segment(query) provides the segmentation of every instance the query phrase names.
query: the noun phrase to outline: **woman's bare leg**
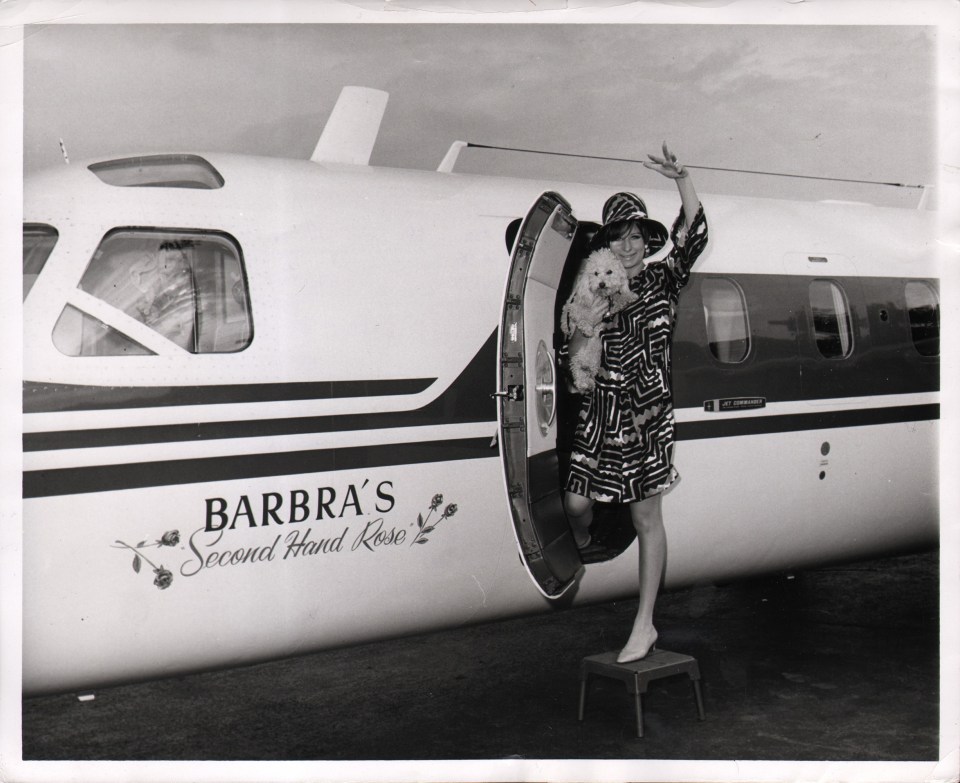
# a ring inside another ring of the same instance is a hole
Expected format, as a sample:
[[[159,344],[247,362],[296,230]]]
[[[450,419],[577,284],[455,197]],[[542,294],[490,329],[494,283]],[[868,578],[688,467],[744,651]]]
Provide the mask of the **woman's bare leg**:
[[[569,492],[565,492],[564,499],[564,505],[567,517],[574,535],[574,539],[578,547],[582,548],[588,544],[590,540],[589,528],[593,517],[593,500],[589,498]]]
[[[645,657],[657,639],[657,632],[653,625],[653,611],[663,572],[666,554],[666,539],[661,510],[661,497],[659,494],[630,505],[631,518],[637,534],[639,551],[639,606],[630,637],[616,660],[621,663],[637,660]]]

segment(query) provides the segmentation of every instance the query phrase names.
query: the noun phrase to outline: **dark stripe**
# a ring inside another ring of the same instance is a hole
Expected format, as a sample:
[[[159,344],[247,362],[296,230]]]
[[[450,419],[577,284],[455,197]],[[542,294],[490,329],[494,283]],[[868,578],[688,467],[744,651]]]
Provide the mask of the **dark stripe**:
[[[763,397],[769,403],[922,393],[939,390],[939,359],[922,357],[913,342],[910,320],[904,297],[906,279],[833,276],[829,263],[824,264],[824,276],[840,284],[848,296],[854,344],[853,354],[847,359],[827,359],[819,354],[809,303],[811,277],[772,275],[717,275],[695,274],[681,296],[677,328],[673,341],[674,401],[675,408],[701,407],[705,399],[732,397]],[[716,277],[730,278],[741,288],[748,308],[752,342],[747,357],[740,364],[723,364],[712,355],[703,313],[702,290],[705,280]]]
[[[688,440],[729,437],[834,428],[865,426],[932,420],[938,420],[940,416],[940,404],[924,404],[918,405],[848,410],[821,411],[757,417],[731,418],[722,419],[723,414],[717,414],[718,419],[676,423],[677,440]]]
[[[28,433],[23,436],[23,448],[25,452],[187,441],[195,442],[226,439],[354,431],[456,423],[495,420],[487,415],[468,415],[453,417],[443,420],[430,414],[443,406],[435,402],[418,410],[369,414],[349,414],[318,417],[297,417],[293,418],[151,426],[53,432]]]
[[[23,437],[24,452],[168,442],[212,440],[230,438],[260,437],[420,426],[496,421],[496,405],[490,395],[494,390],[496,363],[496,332],[493,332],[461,374],[436,400],[418,409],[409,411],[203,423],[27,433]]]
[[[252,454],[223,457],[31,471],[23,475],[23,498],[79,494],[126,489],[314,473],[496,457],[500,453],[489,437],[468,439],[368,446],[280,453]]]
[[[271,454],[264,454],[31,471],[24,473],[22,494],[25,498],[75,494],[146,487],[209,482],[296,474],[498,457],[499,449],[488,437],[456,440],[368,446]],[[678,423],[677,438],[684,440],[714,438],[931,420],[939,419],[939,404],[822,412]]]
[[[107,387],[25,381],[23,385],[24,412],[29,413],[221,404],[384,396],[417,394],[435,382],[435,378],[338,381],[262,384],[240,384],[209,386],[163,387]]]

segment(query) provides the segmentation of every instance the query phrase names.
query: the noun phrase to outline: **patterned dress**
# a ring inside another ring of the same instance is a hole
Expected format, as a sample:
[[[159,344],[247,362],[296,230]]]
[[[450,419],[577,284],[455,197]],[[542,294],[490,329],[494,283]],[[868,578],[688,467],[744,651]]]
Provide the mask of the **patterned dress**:
[[[680,289],[688,282],[691,268],[707,243],[707,222],[701,205],[688,232],[682,231],[685,220],[682,207],[670,233],[674,247],[663,260],[646,265],[629,283],[640,298],[619,313],[614,324],[602,333],[603,354],[595,388],[583,399],[573,446],[566,489],[576,494],[606,502],[627,503],[641,500],[666,490],[679,476],[672,463],[674,424],[671,383],[671,344]]]

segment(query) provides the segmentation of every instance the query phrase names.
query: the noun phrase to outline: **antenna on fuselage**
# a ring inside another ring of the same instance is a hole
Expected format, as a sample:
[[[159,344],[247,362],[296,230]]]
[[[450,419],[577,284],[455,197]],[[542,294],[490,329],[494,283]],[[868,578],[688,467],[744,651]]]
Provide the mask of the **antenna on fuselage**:
[[[64,160],[66,164],[69,164],[69,160],[66,149],[65,144],[62,138],[59,138],[59,144],[62,155]]]
[[[929,185],[835,177],[720,167],[684,163],[684,168],[765,176],[859,184],[906,189],[921,190],[921,195],[917,209],[924,209],[927,203],[930,189]],[[456,155],[463,147],[482,149],[597,160],[614,162],[642,164],[646,162],[636,159],[554,151],[519,148],[457,141],[453,144],[442,167],[453,154],[456,147]]]
[[[359,165],[368,165],[389,96],[385,91],[347,85],[342,91],[328,119],[310,160],[319,163],[333,163]]]

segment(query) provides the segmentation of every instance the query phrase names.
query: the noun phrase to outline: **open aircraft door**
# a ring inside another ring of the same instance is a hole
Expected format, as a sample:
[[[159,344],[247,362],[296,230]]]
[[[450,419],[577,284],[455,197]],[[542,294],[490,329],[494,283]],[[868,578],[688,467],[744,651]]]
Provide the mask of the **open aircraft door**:
[[[536,585],[546,597],[559,597],[573,582],[583,566],[562,506],[557,447],[557,410],[559,377],[554,348],[555,314],[558,288],[577,225],[568,203],[556,193],[543,193],[524,219],[515,240],[499,328],[498,405],[499,437],[508,498],[521,555]]]

